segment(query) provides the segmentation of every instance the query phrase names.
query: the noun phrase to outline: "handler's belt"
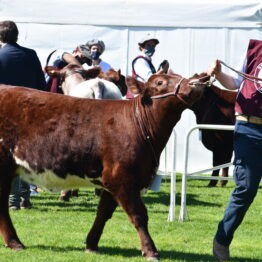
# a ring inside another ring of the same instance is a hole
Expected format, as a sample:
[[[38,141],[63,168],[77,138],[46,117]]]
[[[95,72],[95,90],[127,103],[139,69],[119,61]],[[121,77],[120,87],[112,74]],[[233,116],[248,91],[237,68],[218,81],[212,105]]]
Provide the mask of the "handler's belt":
[[[239,115],[237,115],[236,118],[236,120],[239,120],[248,122],[256,124],[262,124],[262,118],[257,117],[253,116]]]

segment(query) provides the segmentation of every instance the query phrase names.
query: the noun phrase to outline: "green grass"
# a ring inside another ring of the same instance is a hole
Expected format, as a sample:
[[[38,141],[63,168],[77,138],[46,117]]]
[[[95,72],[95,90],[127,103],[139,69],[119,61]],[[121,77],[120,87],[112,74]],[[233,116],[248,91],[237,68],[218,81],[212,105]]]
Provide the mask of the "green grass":
[[[117,209],[112,218],[107,224],[100,241],[100,249],[98,254],[83,253],[85,237],[94,220],[98,198],[94,196],[94,189],[80,191],[80,197],[71,199],[70,203],[62,203],[57,200],[58,194],[42,192],[37,196],[32,197],[33,209],[29,210],[12,211],[11,215],[20,239],[28,247],[24,251],[16,252],[4,247],[0,239],[0,262],[79,262],[83,261],[87,262],[146,261],[140,254],[138,237],[136,231],[120,208]],[[222,216],[233,187],[232,180],[226,187],[206,188],[208,181],[198,180],[189,180],[187,201],[188,205],[189,221],[183,223],[177,221],[180,205],[181,177],[178,175],[177,190],[176,222],[167,222],[169,203],[169,178],[163,181],[160,192],[149,192],[143,197],[148,209],[149,217],[149,229],[152,237],[161,255],[161,260],[166,262],[171,261],[215,261],[212,255],[212,241],[218,223]],[[248,212],[243,223],[237,231],[231,246],[231,261],[262,261],[262,239],[261,228],[262,206],[261,186],[257,196]]]

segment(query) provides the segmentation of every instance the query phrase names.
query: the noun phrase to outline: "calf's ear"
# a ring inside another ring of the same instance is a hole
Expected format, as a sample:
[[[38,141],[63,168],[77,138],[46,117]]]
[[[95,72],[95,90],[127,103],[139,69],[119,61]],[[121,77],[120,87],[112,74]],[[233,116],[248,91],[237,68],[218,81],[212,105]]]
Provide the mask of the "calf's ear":
[[[125,80],[129,91],[133,94],[141,94],[145,88],[145,84],[142,82],[133,78],[134,77],[127,76]]]
[[[46,66],[44,70],[49,76],[54,77],[59,77],[60,75],[60,69],[56,67],[52,66]]]
[[[98,77],[98,76],[101,72],[101,68],[99,67],[95,67],[87,70],[85,70],[84,77],[84,78],[88,80],[89,79],[95,78]]]

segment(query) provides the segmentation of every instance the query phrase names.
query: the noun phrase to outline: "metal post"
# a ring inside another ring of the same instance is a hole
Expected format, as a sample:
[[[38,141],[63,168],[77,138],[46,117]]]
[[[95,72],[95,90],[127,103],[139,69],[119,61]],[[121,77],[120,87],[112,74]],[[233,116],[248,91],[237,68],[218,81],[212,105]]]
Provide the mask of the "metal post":
[[[175,218],[175,214],[176,196],[176,133],[174,129],[173,129],[171,145],[172,166],[171,176],[170,195],[170,205],[169,210],[168,221],[172,222]]]
[[[187,172],[188,160],[189,142],[189,137],[191,133],[193,130],[191,129],[187,134],[185,138],[185,142],[184,159],[184,171],[182,175],[182,181],[181,198],[181,206],[180,210],[179,221],[185,221],[187,217],[186,200],[186,195],[187,177]]]

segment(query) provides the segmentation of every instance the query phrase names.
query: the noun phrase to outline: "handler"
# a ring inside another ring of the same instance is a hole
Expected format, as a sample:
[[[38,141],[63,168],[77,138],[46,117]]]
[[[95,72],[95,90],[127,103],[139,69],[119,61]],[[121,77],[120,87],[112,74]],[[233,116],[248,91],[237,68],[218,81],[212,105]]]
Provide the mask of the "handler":
[[[103,41],[101,40],[96,39],[92,39],[86,43],[86,46],[89,48],[90,52],[90,56],[92,60],[92,64],[83,66],[85,69],[89,69],[98,66],[100,67],[102,72],[106,72],[110,69],[112,68],[110,64],[102,60],[100,56],[104,53],[105,49],[105,45]]]
[[[152,57],[155,52],[155,46],[159,44],[159,40],[155,38],[149,34],[148,34],[142,38],[138,43],[139,48],[140,52],[138,56],[132,61],[132,77],[140,81],[145,82],[146,82],[151,75],[157,73],[155,74],[160,74],[167,73],[168,67],[169,69],[169,64],[167,60],[164,60],[160,65],[159,69],[156,72],[156,70],[152,63]]]
[[[208,75],[214,75],[219,82],[227,89],[239,89],[235,106],[236,118],[236,122],[234,134],[234,150],[235,154],[234,165],[234,179],[236,186],[232,194],[222,220],[219,224],[213,243],[213,255],[220,260],[228,260],[230,256],[229,247],[233,239],[234,232],[241,223],[249,207],[253,201],[257,193],[262,174],[262,163],[261,159],[262,153],[262,81],[255,79],[251,81],[245,78],[227,75],[221,71],[221,63],[217,59],[210,67],[208,71]],[[250,40],[246,56],[242,64],[240,71],[257,78],[262,78],[262,41],[254,40]]]
[[[70,63],[72,63],[81,66],[85,64],[91,64],[92,62],[90,56],[90,52],[89,48],[85,45],[78,45],[72,52],[72,53],[67,52],[63,49],[57,49],[53,51],[48,55],[46,63],[46,66],[53,66],[61,69]],[[54,77],[50,77],[45,71],[45,78],[47,87],[46,90],[55,93],[63,92],[58,88],[59,83],[58,79]]]

